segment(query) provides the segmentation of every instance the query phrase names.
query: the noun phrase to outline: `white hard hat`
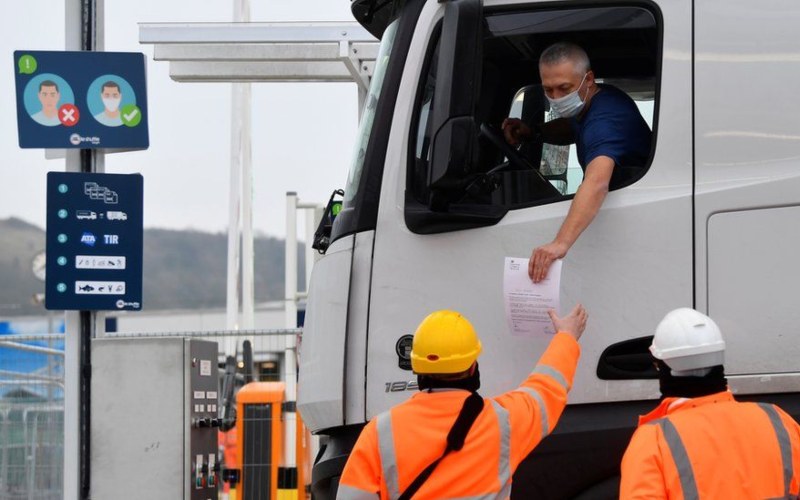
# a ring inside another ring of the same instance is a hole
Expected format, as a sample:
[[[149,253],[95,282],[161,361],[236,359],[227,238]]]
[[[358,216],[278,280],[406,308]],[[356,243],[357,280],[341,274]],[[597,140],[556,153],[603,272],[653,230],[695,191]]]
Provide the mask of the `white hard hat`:
[[[717,366],[724,364],[724,356],[725,344],[719,328],[711,318],[691,308],[680,308],[669,312],[659,324],[656,330],[650,352],[657,359],[663,361],[673,370],[673,374]]]

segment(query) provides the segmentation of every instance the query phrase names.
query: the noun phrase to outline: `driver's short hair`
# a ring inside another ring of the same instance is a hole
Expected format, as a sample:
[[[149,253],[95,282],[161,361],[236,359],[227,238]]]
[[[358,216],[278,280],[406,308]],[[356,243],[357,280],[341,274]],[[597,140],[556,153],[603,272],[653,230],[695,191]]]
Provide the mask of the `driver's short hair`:
[[[576,72],[583,75],[591,69],[590,62],[587,54],[579,45],[569,42],[558,42],[546,48],[542,53],[539,59],[539,66],[547,66],[561,63],[568,60],[574,64]]]

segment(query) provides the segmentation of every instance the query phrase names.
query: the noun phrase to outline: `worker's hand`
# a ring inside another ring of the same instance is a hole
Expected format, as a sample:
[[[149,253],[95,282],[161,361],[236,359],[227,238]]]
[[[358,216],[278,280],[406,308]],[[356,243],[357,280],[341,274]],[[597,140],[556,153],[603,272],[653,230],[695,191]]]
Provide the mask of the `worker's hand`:
[[[506,141],[513,146],[519,145],[522,141],[530,138],[532,131],[522,120],[514,118],[506,118],[503,122],[501,127]]]
[[[560,318],[554,309],[547,310],[556,332],[566,333],[572,336],[577,340],[579,340],[584,331],[588,317],[588,313],[581,304],[577,304],[573,310],[567,316]]]
[[[538,247],[533,250],[529,262],[529,276],[534,283],[539,283],[547,276],[549,269],[553,261],[564,257],[569,249],[568,245],[555,241],[548,244]]]

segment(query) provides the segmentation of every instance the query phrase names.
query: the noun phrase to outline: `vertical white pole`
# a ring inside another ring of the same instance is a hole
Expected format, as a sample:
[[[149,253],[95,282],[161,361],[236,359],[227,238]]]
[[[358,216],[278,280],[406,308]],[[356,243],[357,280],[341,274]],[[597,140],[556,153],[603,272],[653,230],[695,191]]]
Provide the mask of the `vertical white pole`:
[[[294,192],[286,192],[286,229],[285,252],[285,326],[288,328],[295,328],[297,324],[296,322],[297,312],[296,299],[298,283],[297,282],[297,249],[298,245],[297,238],[297,194]]]
[[[296,192],[286,192],[286,229],[285,252],[285,324],[287,328],[295,328],[297,324],[297,265],[297,209],[298,201]],[[286,402],[296,402],[296,379],[297,375],[296,356],[296,337],[288,334],[284,354],[284,379],[286,386]],[[286,412],[285,416],[284,439],[284,467],[292,467],[296,466],[296,416],[295,412]]]
[[[240,113],[242,124],[242,255],[242,327],[247,330],[254,329],[254,253],[253,230],[253,174],[251,148],[251,83],[238,84],[243,87],[242,106]]]
[[[239,227],[241,180],[241,166],[239,153],[240,149],[241,133],[240,123],[237,111],[241,97],[241,88],[236,84],[232,84],[231,142],[229,201],[229,214],[227,260],[227,288],[226,301],[227,309],[226,320],[227,330],[233,330],[238,329],[239,299],[238,294],[239,277],[240,231]],[[232,353],[231,346],[226,346],[226,353]],[[226,340],[226,344],[230,342],[230,337]]]
[[[240,148],[240,154],[242,165],[242,297],[242,327],[247,330],[254,329],[254,260],[252,211],[253,199],[253,176],[251,143],[252,131],[251,108],[252,102],[251,83],[239,83],[234,85],[240,86],[242,92],[238,110],[234,111],[239,115],[241,137]],[[237,0],[234,17],[236,22],[250,22],[250,7],[249,0]]]
[[[64,470],[63,499],[68,500],[78,500],[80,496],[80,422],[79,418],[80,394],[80,311],[67,311],[65,315],[65,342],[64,375],[65,379],[64,390],[64,451],[63,466]],[[67,162],[69,163],[70,150],[67,154]]]
[[[311,274],[315,259],[315,251],[312,247],[315,231],[318,224],[316,208],[307,208],[305,211],[305,291],[308,292],[310,285]]]
[[[245,127],[241,111],[248,106],[249,89],[242,84],[232,83],[231,117],[231,162],[230,169],[228,247],[227,278],[227,330],[239,330],[239,299],[241,240],[240,217],[241,213],[242,175],[244,157],[245,143],[249,143],[244,134],[249,132],[249,127]],[[247,0],[234,0],[234,22],[240,22],[249,18],[249,4]],[[231,337],[227,337],[225,344],[226,353],[231,353],[235,351],[235,340]]]
[[[80,423],[79,419],[80,391],[80,313],[76,311],[67,311],[65,315],[64,400],[64,456],[63,463],[64,473],[63,494],[65,500],[78,500],[80,493]],[[82,27],[81,18],[82,0],[65,0],[65,49],[75,51],[81,49],[82,42],[81,33]],[[80,150],[66,150],[66,172],[80,172]]]

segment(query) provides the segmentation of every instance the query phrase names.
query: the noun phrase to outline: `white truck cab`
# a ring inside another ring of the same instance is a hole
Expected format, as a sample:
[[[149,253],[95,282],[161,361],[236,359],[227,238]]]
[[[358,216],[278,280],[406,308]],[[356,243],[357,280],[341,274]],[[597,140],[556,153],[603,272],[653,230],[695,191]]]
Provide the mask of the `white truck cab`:
[[[800,4],[784,2],[769,9],[746,0],[572,1],[493,0],[352,0],[354,17],[382,41],[341,210],[334,223],[328,248],[313,270],[300,356],[298,407],[311,431],[328,437],[315,465],[312,488],[316,498],[334,498],[340,472],[362,426],[374,416],[409,397],[417,386],[407,358],[408,338],[424,315],[442,308],[460,310],[473,322],[483,341],[481,394],[488,397],[514,388],[529,372],[550,339],[510,336],[502,298],[504,257],[528,257],[534,247],[551,242],[567,212],[582,175],[571,147],[534,143],[513,151],[496,132],[505,117],[516,116],[535,124],[552,118],[539,85],[538,56],[555,41],[575,41],[588,52],[596,78],[631,95],[654,132],[648,163],[616,176],[599,215],[571,249],[563,263],[561,302],[564,308],[583,302],[591,316],[569,405],[555,432],[524,461],[513,478],[515,498],[616,498],[620,460],[639,415],[651,409],[660,393],[647,349],[657,322],[671,309],[690,305],[715,318],[727,341],[726,369],[731,389],[740,397],[776,402],[797,417],[800,413],[800,310],[797,305],[800,266],[800,105],[793,82],[798,72]]]

